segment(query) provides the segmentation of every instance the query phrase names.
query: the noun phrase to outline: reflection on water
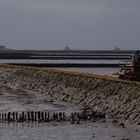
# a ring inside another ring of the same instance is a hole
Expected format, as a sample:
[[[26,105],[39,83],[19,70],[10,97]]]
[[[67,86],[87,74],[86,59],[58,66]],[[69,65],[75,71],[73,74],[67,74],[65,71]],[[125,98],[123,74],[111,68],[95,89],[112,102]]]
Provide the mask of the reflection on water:
[[[1,61],[0,59],[0,63],[38,63],[36,64],[41,63],[104,63],[109,64],[107,63],[112,63],[116,64],[117,62],[117,64],[121,61],[117,60],[43,60],[35,59],[31,60],[27,59],[28,60],[13,59],[14,60],[10,59],[10,60],[5,59],[5,61],[3,58]]]
[[[112,64],[117,64],[121,61],[117,60],[37,60],[39,59],[33,60],[18,60],[20,59],[16,60],[17,59],[11,60],[11,59],[9,60],[0,60],[0,63],[33,63],[37,64],[48,63],[88,63],[92,64],[97,63],[101,64],[102,63],[109,64],[114,63]],[[119,69],[117,68],[99,68],[93,67],[95,68],[55,68],[58,69],[69,71],[73,71],[86,72],[99,74],[108,75],[112,75],[114,73],[118,72]]]
[[[112,75],[120,70],[118,69],[120,68],[53,68],[55,69],[69,71],[71,71],[75,72],[73,71],[79,72],[92,73],[102,75]]]

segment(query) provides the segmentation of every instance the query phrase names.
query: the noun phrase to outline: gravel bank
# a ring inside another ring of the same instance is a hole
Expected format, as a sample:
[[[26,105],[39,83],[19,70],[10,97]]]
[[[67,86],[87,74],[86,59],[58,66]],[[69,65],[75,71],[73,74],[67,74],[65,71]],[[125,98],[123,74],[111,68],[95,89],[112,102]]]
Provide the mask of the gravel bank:
[[[86,101],[86,104],[95,111],[106,113],[107,118],[118,119],[122,119],[134,124],[140,124],[140,84],[135,82],[127,82],[115,79],[107,78],[94,75],[90,75],[73,73],[65,72],[50,70],[44,70],[33,68],[18,67],[10,66],[0,66],[0,83],[17,88],[25,90],[29,90],[41,94],[45,94],[49,98],[60,101],[68,101],[68,102],[80,105],[84,105]]]

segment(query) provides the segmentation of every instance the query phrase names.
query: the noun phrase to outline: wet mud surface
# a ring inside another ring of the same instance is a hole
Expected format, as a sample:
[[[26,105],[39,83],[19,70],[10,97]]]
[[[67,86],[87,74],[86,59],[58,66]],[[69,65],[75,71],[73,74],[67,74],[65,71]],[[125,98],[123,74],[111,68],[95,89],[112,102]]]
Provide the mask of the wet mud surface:
[[[75,112],[80,111],[80,108],[82,108],[75,105],[70,104],[62,102],[55,102],[51,100],[53,99],[48,99],[45,95],[41,94],[38,95],[31,92],[27,92],[22,90],[15,89],[4,86],[1,86],[0,89],[0,112],[6,112],[19,111],[17,112],[24,111],[39,111],[56,112],[63,111],[69,114],[72,112],[77,111]]]
[[[94,122],[90,122],[86,121],[88,122],[82,122],[79,124],[70,124],[70,122],[65,122],[39,123],[35,122],[31,123],[0,123],[0,140],[55,140],[140,140],[140,132],[139,128],[132,127],[130,126],[126,126],[126,128],[121,128],[117,125],[115,125],[111,122],[104,122],[100,121]],[[66,113],[70,113],[76,111],[81,111],[81,107],[61,102],[53,102],[46,98],[45,95],[39,94],[38,95],[33,93],[11,88],[5,86],[1,86],[0,89],[0,112],[17,111],[48,111],[52,112],[61,111],[65,111]]]

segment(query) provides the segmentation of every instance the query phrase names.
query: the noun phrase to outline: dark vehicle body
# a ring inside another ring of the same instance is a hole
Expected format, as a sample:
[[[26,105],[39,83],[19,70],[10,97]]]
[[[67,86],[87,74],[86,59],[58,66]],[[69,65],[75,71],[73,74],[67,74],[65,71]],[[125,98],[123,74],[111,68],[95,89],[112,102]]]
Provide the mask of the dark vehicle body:
[[[134,63],[130,62],[124,62],[121,64],[120,65],[120,72],[118,74],[120,79],[123,79],[135,81],[140,81],[140,56],[139,54],[138,60],[135,62]]]

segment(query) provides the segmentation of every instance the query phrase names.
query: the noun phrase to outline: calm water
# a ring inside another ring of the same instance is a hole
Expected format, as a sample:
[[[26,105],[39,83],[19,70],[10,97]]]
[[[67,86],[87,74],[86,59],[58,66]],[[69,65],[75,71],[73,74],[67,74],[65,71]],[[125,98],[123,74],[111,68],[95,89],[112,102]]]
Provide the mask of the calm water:
[[[81,60],[83,61],[79,60],[56,60],[58,61],[54,60],[0,60],[0,63],[38,63],[36,64],[43,63],[92,63],[90,64],[95,63],[113,63],[117,64],[121,62],[118,60]],[[62,69],[68,71],[73,71],[86,72],[99,74],[108,75],[113,75],[111,74],[115,73],[119,71],[119,68],[56,68],[58,69]]]
[[[111,76],[118,72],[119,72],[119,68],[53,68],[55,69],[68,71],[72,71],[75,72],[73,71],[79,72],[92,73],[102,75],[111,75]]]
[[[6,60],[2,59],[4,60],[0,60],[0,63],[38,63],[36,64],[41,63],[118,63],[121,61],[117,60],[37,60],[39,59],[30,60],[26,59],[28,60],[18,60],[20,59],[16,60],[17,59],[12,60],[8,60],[4,59]]]

